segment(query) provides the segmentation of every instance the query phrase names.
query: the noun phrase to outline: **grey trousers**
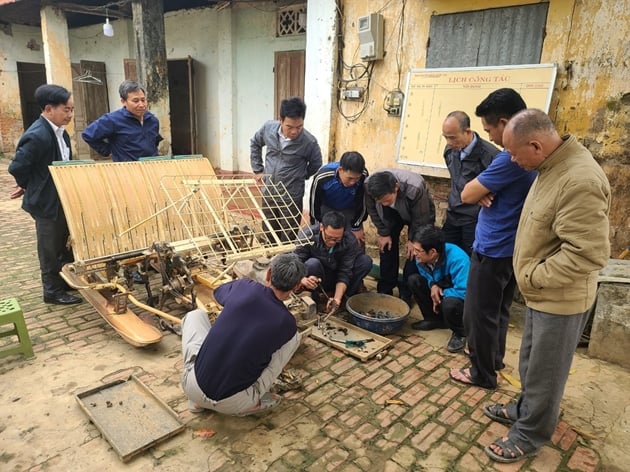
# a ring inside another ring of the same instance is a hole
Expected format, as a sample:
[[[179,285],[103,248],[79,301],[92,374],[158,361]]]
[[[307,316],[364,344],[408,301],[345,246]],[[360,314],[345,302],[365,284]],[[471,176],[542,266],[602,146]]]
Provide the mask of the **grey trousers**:
[[[258,379],[248,388],[229,397],[216,401],[207,397],[198,385],[194,371],[195,359],[205,339],[211,328],[211,324],[205,311],[198,309],[188,313],[182,320],[182,350],[184,364],[182,378],[182,387],[189,400],[200,407],[231,415],[243,415],[259,405],[261,396],[270,391],[273,384],[300,345],[301,336],[299,332],[272,355],[270,363],[263,371]]]
[[[561,402],[575,350],[589,316],[590,310],[573,315],[556,315],[527,308],[526,313],[524,331],[520,351],[519,370],[522,386],[522,391],[517,404],[517,420],[512,426],[507,436],[525,451],[537,450],[550,440],[557,423]]]

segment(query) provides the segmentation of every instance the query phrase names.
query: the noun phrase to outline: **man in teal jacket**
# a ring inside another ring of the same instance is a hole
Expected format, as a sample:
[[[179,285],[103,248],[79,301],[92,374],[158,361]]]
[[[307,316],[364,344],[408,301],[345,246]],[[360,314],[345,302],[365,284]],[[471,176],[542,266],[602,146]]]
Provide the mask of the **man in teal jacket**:
[[[452,335],[447,345],[447,351],[456,352],[463,350],[466,342],[463,323],[463,310],[470,263],[468,255],[457,245],[445,242],[444,235],[440,229],[432,225],[426,225],[419,228],[411,237],[412,244],[418,273],[412,274],[408,277],[408,285],[421,310],[424,319],[413,324],[412,328],[420,330],[430,330],[438,328],[448,328],[452,329]]]

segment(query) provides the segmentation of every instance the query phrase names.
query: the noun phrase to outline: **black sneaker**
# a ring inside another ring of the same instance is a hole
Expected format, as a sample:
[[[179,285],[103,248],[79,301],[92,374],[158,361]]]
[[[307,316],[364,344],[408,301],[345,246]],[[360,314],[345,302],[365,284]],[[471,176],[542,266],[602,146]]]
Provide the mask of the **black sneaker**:
[[[459,352],[463,350],[466,344],[466,337],[457,335],[458,334],[453,333],[447,344],[447,350],[452,353]]]

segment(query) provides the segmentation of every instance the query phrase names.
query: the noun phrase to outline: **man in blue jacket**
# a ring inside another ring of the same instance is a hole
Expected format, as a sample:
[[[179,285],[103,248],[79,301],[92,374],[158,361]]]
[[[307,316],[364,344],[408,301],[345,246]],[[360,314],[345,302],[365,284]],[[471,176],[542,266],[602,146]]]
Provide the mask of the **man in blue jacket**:
[[[163,139],[159,132],[159,120],[153,114],[148,111],[146,95],[143,87],[135,81],[124,80],[119,87],[122,108],[110,113],[106,113],[90,124],[82,133],[82,139],[105,158],[111,154],[113,162],[136,161],[141,157],[158,156],[158,143]]]
[[[342,154],[339,162],[328,163],[320,168],[313,178],[310,197],[310,215],[311,225],[322,221],[323,215],[332,210],[339,211],[345,216],[347,226],[363,247],[365,243],[363,223],[367,218],[367,213],[364,196],[364,183],[368,175],[363,157],[359,152],[349,151]]]
[[[426,225],[419,228],[411,237],[418,273],[411,274],[408,279],[408,285],[421,310],[424,319],[413,324],[412,328],[420,330],[429,330],[449,327],[453,334],[447,344],[447,351],[452,352],[462,351],[466,343],[463,321],[463,313],[470,262],[467,254],[457,245],[445,242],[444,236],[441,230],[432,225]]]

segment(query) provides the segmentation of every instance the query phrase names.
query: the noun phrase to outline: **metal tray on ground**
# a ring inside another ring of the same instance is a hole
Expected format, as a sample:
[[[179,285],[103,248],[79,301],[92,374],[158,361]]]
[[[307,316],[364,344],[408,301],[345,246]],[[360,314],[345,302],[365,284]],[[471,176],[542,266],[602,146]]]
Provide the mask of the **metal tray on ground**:
[[[363,361],[366,361],[382,352],[392,344],[393,340],[375,333],[365,330],[359,327],[345,322],[335,317],[330,317],[320,326],[315,325],[311,326],[309,334],[312,337]],[[347,346],[345,341],[356,342],[366,341],[369,340],[360,346]]]
[[[124,462],[143,451],[166,439],[175,435],[184,430],[185,426],[174,411],[165,403],[148,387],[132,374],[128,379],[117,380],[83,392],[76,394],[75,397],[80,407],[99,430]]]

